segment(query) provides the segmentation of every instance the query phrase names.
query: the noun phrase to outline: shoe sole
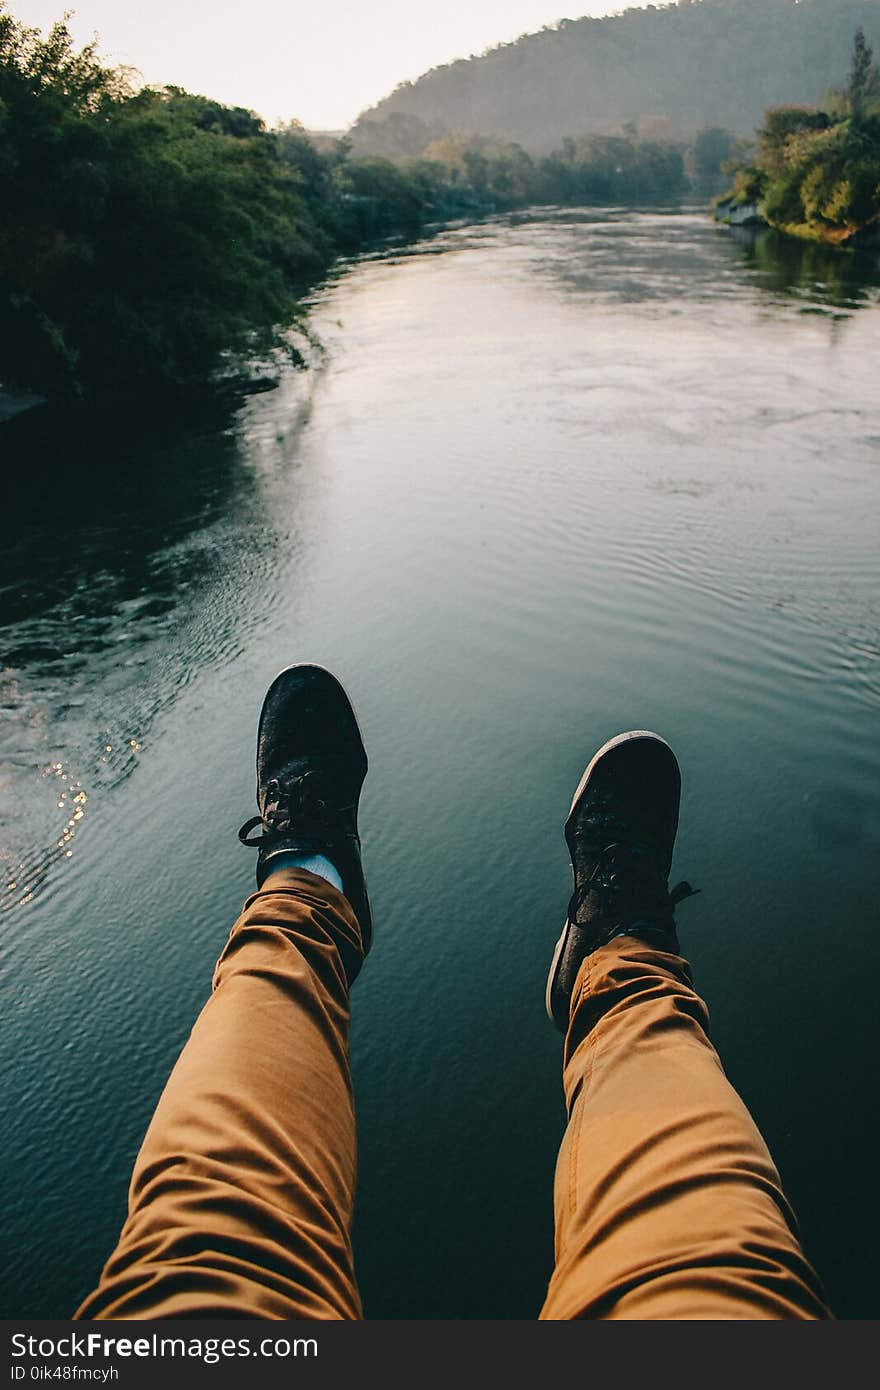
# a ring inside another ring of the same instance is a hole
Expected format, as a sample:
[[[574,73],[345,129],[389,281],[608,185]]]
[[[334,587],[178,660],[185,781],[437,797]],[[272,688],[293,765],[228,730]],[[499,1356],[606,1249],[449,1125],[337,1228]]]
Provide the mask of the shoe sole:
[[[602,758],[614,749],[630,741],[642,739],[658,743],[667,748],[675,759],[675,754],[668,742],[660,736],[648,730],[635,730],[620,734],[607,741],[595,754],[589,762],[574,794],[565,824],[566,831],[576,807],[583,794],[596,767]],[[545,1010],[550,1021],[555,1023],[551,1002],[558,967],[565,945],[569,924],[567,917],[555,947],[548,976],[545,994]]]

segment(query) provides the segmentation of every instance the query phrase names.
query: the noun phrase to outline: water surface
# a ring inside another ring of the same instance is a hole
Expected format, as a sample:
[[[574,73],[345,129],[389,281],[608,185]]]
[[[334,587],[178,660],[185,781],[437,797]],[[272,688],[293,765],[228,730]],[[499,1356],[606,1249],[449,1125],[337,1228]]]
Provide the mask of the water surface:
[[[353,1050],[362,1153],[356,1251],[366,1307],[372,1317],[531,1317],[539,1307],[552,1261],[552,1169],[563,1122],[558,1039],[542,1015],[543,980],[570,889],[561,823],[587,758],[616,731],[653,727],[677,748],[686,784],[675,871],[703,888],[678,918],[726,1065],[767,1136],[838,1315],[875,1316],[878,1204],[873,1176],[877,870],[880,814],[878,559],[880,276],[874,263],[812,247],[740,243],[697,213],[547,213],[445,232],[416,247],[348,265],[315,296],[313,322],[327,349],[324,364],[233,411],[16,420],[0,437],[11,492],[0,581],[0,820],[3,851],[3,1064],[7,1084],[5,1313],[63,1316],[90,1287],[122,1221],[130,1167],[155,1099],[208,988],[212,967],[254,871],[234,832],[252,808],[253,731],[267,681],[291,659],[317,660],[337,671],[355,699],[371,758],[361,820],[376,921],[375,950],[356,988]]]

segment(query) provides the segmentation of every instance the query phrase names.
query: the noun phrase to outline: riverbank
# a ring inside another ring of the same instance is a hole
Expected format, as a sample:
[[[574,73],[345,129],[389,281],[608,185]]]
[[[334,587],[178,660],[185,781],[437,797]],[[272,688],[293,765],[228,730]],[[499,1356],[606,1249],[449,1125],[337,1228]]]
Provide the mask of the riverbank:
[[[821,107],[783,106],[769,109],[757,134],[753,157],[732,167],[733,186],[713,204],[716,218],[733,226],[767,226],[787,236],[846,249],[880,250],[880,76],[862,28],[855,30],[849,81],[844,90],[829,92]]]
[[[733,228],[771,229],[785,236],[802,241],[817,242],[832,248],[871,251],[880,251],[880,212],[863,225],[835,227],[805,223],[778,223],[770,220],[759,201],[737,201],[733,195],[726,195],[712,203],[712,212],[715,220]]]
[[[336,262],[393,237],[412,242],[431,223],[545,206],[675,206],[697,180],[710,176],[726,148],[725,132],[698,132],[691,142],[640,135],[637,129],[567,138],[546,156],[533,156],[515,142],[470,133],[442,134],[410,157],[390,158],[360,151],[348,138],[317,142],[295,121],[271,130],[254,113],[176,88],[134,88],[127,71],[104,65],[94,43],[78,53],[64,21],[45,37],[7,17],[0,72],[4,126],[4,235],[0,242],[0,382],[7,392],[97,403],[190,396],[217,380],[298,361],[290,329],[305,328],[303,299]]]

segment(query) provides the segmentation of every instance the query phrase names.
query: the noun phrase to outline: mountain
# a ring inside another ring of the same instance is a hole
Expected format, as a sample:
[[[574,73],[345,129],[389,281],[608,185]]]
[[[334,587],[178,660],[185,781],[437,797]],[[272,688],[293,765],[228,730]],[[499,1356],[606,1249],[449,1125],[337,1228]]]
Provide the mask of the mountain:
[[[880,0],[678,0],[677,4],[631,9],[607,18],[561,19],[558,24],[475,56],[433,69],[414,82],[404,84],[358,119],[350,134],[358,152],[393,155],[418,154],[442,133],[466,131],[518,142],[535,154],[551,150],[566,136],[617,131],[628,124],[654,137],[687,137],[704,126],[721,126],[741,135],[750,135],[769,106],[819,102],[828,89],[845,82],[854,32],[860,23],[875,49],[880,49]]]

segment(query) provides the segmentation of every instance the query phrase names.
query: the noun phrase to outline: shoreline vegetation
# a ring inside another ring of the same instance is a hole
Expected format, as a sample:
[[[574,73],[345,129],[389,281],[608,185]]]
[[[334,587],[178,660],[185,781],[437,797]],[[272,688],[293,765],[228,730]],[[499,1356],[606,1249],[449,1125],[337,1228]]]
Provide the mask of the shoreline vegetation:
[[[357,153],[349,139],[313,138],[295,121],[270,131],[256,114],[172,87],[136,87],[129,72],[102,64],[95,43],[77,51],[63,19],[45,35],[16,21],[0,0],[0,387],[9,393],[36,393],[60,402],[107,403],[150,395],[189,396],[263,378],[284,359],[300,364],[308,330],[301,300],[337,260],[393,238],[413,240],[429,225],[544,204],[674,204],[731,149],[732,136],[711,129],[686,146],[627,129],[621,134],[571,138],[546,157],[534,158],[517,144],[474,135],[445,135],[431,142],[419,157],[394,159]]]
[[[548,155],[531,155],[519,144],[485,135],[418,130],[415,153],[376,154],[358,147],[357,138],[311,135],[295,121],[271,130],[254,114],[175,87],[138,87],[128,71],[103,65],[94,42],[77,52],[63,19],[45,35],[16,21],[0,0],[0,418],[34,395],[64,404],[106,405],[149,396],[178,398],[266,389],[284,361],[304,365],[310,341],[303,299],[337,261],[395,239],[410,242],[435,225],[539,206],[675,206],[690,194],[708,202],[726,169],[735,182],[714,213],[734,224],[752,217],[782,230],[833,242],[875,223],[880,209],[880,81],[863,34],[857,34],[849,87],[819,109],[782,107],[767,113],[753,161],[729,130],[707,126],[688,141],[669,138],[666,124],[655,119],[625,124],[619,133],[564,138]],[[399,146],[414,138],[413,119],[392,112],[371,136]]]
[[[732,187],[713,202],[716,218],[733,226],[768,226],[785,235],[847,249],[880,249],[880,74],[861,26],[854,37],[848,85],[842,91],[831,91],[819,107],[785,106],[768,109],[750,159],[727,165],[733,179]]]

